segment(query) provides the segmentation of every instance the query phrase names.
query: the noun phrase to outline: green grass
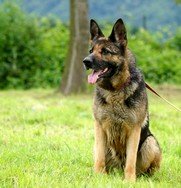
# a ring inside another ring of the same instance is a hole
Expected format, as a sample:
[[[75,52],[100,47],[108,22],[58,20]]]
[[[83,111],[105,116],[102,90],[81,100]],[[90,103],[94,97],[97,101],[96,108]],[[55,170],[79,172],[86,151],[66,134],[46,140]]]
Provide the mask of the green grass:
[[[93,171],[93,159],[92,155],[94,138],[93,134],[92,95],[82,95],[65,97],[56,93],[52,90],[31,90],[29,91],[1,91],[0,94],[0,187],[79,187],[146,187],[181,187],[181,141],[180,137],[181,133],[181,114],[171,107],[155,96],[149,93],[149,102],[151,125],[151,129],[159,141],[163,152],[163,159],[160,171],[156,173],[151,177],[140,177],[135,184],[123,182],[123,174],[116,171],[112,174],[108,175],[96,175]],[[166,91],[159,90],[168,99],[181,108],[181,90],[176,88],[170,89]]]

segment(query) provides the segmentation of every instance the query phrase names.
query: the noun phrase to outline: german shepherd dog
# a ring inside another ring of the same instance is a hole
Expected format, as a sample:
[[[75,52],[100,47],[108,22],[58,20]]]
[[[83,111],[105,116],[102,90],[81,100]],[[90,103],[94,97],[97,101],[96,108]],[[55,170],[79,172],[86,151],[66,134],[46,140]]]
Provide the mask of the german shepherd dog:
[[[107,39],[103,34],[97,23],[93,20],[90,21],[91,47],[90,54],[83,60],[84,66],[88,69],[92,69],[92,73],[88,77],[88,82],[92,84],[96,84],[96,88],[93,107],[95,122],[95,136],[94,159],[94,168],[95,172],[108,173],[111,167],[124,168],[124,176],[127,181],[136,181],[136,175],[144,173],[152,174],[157,169],[160,167],[161,157],[161,150],[157,141],[149,129],[149,123],[148,104],[145,83],[142,75],[136,65],[135,59],[131,51],[127,47],[127,35],[125,26],[122,19],[118,19],[114,25],[110,36]]]

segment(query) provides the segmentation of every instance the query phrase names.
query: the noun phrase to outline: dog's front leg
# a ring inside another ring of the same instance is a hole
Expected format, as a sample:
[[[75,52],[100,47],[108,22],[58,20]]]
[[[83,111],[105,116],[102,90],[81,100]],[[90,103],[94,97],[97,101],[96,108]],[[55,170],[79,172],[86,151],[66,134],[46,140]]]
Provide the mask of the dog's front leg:
[[[131,131],[128,137],[126,147],[126,161],[124,174],[125,176],[125,180],[131,181],[135,181],[136,179],[136,166],[137,154],[139,142],[140,138],[141,128],[140,126],[135,126]]]
[[[94,155],[94,168],[95,172],[100,173],[106,173],[105,159],[106,143],[106,137],[105,133],[102,128],[100,124],[97,121],[95,124],[95,138]]]

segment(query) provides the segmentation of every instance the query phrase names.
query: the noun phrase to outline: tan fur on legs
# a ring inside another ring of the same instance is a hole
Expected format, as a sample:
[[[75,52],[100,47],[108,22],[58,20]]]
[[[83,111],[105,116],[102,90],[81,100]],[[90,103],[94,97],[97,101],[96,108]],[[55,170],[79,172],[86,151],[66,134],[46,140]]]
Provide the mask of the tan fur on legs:
[[[138,146],[140,138],[141,127],[137,126],[136,126],[132,129],[127,141],[126,152],[126,156],[125,173],[125,179],[131,181],[135,181],[136,179],[136,164],[137,156]]]
[[[157,142],[153,136],[149,136],[145,141],[142,146],[139,152],[138,151],[137,164],[137,174],[146,173],[152,174],[156,169],[159,169],[162,156],[161,155],[161,151],[159,146]]]
[[[105,163],[105,159],[106,143],[106,136],[102,128],[98,122],[96,122],[95,125],[95,138],[94,155],[94,168],[95,172],[100,173],[106,173]]]

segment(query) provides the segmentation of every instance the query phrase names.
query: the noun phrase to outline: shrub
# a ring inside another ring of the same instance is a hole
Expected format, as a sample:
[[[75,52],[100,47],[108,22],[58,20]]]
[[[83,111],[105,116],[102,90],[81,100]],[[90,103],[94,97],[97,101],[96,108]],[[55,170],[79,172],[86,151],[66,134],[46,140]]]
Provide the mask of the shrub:
[[[63,64],[66,53],[68,37],[68,31],[66,27],[58,20],[54,20],[54,26],[51,25],[52,20],[47,18],[42,19],[39,21],[33,17],[29,17],[16,6],[11,3],[4,3],[0,8],[0,88],[20,88],[43,87],[52,87],[57,86],[60,82]]]
[[[164,83],[181,84],[181,72],[180,53],[177,47],[173,42],[173,41],[177,41],[175,36],[169,43],[167,42],[160,42],[162,37],[159,35],[153,34],[155,35],[153,35],[148,32],[144,30],[139,30],[139,32],[135,35],[131,36],[129,42],[129,46],[135,55],[137,60],[137,63],[140,68],[143,72],[146,80],[150,82],[159,83],[157,84]]]

